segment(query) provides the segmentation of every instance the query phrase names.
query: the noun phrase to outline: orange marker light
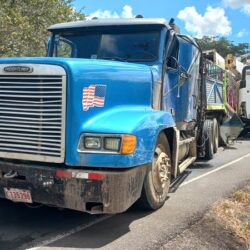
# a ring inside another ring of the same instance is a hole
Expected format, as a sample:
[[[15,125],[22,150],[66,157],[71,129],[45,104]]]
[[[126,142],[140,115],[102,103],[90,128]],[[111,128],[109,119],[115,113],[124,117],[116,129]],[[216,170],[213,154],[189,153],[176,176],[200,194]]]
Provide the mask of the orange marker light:
[[[122,148],[121,153],[125,155],[129,154],[133,154],[135,150],[136,146],[136,136],[132,135],[124,135],[123,138]]]

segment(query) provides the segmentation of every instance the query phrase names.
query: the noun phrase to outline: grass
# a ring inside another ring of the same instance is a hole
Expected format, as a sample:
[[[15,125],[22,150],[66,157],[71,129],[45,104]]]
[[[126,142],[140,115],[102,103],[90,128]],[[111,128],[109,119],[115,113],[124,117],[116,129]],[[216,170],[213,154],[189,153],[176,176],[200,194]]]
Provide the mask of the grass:
[[[224,228],[229,231],[246,244],[246,248],[250,249],[250,184],[244,188],[244,189],[240,190],[233,194],[231,198],[222,201],[218,203],[214,206],[212,211],[219,220]]]

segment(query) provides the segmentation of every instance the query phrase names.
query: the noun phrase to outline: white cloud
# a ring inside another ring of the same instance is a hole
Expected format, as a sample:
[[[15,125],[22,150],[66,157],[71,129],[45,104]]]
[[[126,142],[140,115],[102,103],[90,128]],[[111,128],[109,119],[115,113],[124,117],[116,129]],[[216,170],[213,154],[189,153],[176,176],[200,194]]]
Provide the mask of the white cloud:
[[[227,7],[229,7],[235,9],[240,9],[245,13],[249,15],[250,15],[250,0],[223,0],[224,5]]]
[[[241,38],[248,35],[250,33],[245,29],[243,29],[237,33],[237,37],[240,38]]]
[[[207,7],[206,11],[203,15],[197,12],[196,8],[193,6],[191,7],[187,7],[182,10],[179,12],[177,17],[185,22],[185,29],[197,37],[200,38],[204,36],[228,36],[232,31],[231,24],[226,15],[224,9],[220,8],[213,8],[209,6]]]
[[[109,10],[102,10],[100,9],[96,11],[95,12],[90,14],[87,18],[87,19],[91,19],[95,17],[100,18],[132,18],[134,17],[133,12],[133,10],[131,6],[127,5],[126,4],[123,8],[121,13],[119,15],[117,12],[113,12]]]
[[[133,10],[131,6],[127,5],[126,4],[123,8],[122,15],[121,13],[121,17],[126,18],[133,18],[134,17],[133,12]]]

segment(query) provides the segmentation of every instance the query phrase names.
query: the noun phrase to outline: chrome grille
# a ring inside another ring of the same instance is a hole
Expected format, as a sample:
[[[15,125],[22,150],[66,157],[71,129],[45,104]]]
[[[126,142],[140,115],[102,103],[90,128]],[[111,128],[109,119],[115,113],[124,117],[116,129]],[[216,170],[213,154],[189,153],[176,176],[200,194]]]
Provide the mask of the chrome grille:
[[[0,157],[40,161],[45,162],[64,162],[65,110],[65,93],[66,77],[64,71],[58,66],[40,65],[40,67],[34,66],[35,70],[32,74],[15,74],[11,73],[3,74],[0,73]],[[43,75],[41,71],[44,71],[46,66],[46,75]],[[58,71],[62,74],[55,75]],[[50,70],[51,66],[51,74],[47,74]],[[57,72],[52,69],[57,68]]]

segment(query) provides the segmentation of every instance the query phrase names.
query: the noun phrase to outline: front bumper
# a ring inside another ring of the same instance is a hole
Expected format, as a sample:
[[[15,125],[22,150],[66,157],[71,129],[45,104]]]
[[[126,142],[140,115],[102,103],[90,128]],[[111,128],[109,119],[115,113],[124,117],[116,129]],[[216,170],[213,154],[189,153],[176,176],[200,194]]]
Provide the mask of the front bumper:
[[[0,197],[5,198],[4,188],[11,188],[29,190],[31,193],[33,202],[81,211],[94,214],[109,213],[120,213],[125,211],[140,197],[143,183],[147,169],[147,164],[130,169],[117,171],[110,170],[100,171],[95,171],[87,169],[71,169],[64,167],[37,165],[0,161]],[[15,177],[11,178],[6,178],[6,174],[12,171],[17,173]],[[103,176],[98,179],[91,179],[91,176]],[[57,174],[59,170],[60,175]]]

